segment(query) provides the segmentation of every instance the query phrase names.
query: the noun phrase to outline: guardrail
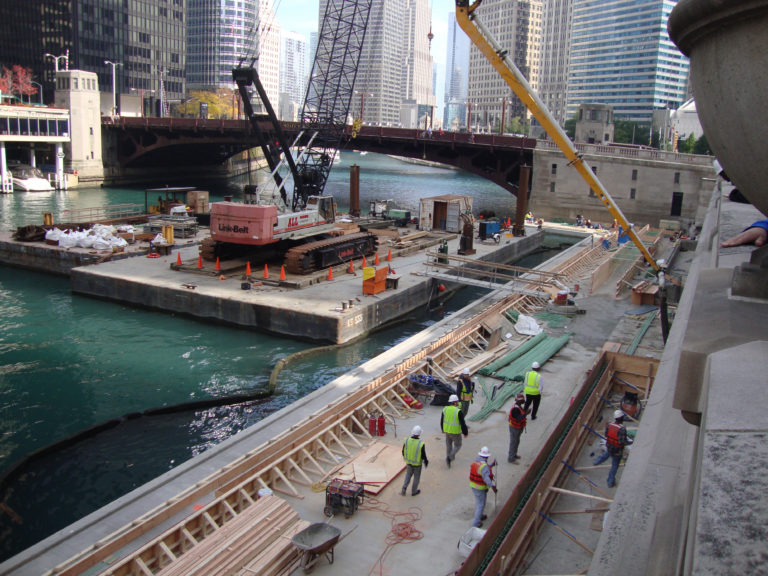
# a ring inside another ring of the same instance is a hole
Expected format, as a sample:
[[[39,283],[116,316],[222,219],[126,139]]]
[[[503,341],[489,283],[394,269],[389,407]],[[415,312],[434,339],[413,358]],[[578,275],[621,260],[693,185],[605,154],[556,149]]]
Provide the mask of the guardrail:
[[[75,222],[95,222],[103,220],[108,220],[140,216],[145,214],[144,204],[115,204],[117,205],[95,207],[70,210],[66,210],[61,214],[62,221],[74,223]]]

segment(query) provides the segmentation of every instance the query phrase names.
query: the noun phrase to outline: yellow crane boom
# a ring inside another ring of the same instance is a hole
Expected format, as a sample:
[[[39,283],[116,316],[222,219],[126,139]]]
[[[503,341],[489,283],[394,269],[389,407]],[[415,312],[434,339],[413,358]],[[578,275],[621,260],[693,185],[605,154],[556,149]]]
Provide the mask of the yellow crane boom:
[[[575,167],[585,181],[606,207],[620,226],[625,230],[635,245],[655,271],[660,271],[659,265],[634,230],[634,225],[628,222],[625,216],[566,134],[552,116],[546,106],[532,89],[525,78],[507,54],[507,50],[503,49],[474,13],[483,0],[456,0],[456,18],[459,25],[537,120],[563,153],[571,165]]]

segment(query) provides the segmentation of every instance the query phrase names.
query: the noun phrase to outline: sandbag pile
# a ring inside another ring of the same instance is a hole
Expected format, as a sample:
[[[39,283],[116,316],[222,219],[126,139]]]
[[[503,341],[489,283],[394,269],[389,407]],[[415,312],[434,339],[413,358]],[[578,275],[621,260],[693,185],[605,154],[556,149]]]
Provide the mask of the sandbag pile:
[[[119,229],[108,225],[95,224],[92,228],[85,230],[62,230],[58,228],[54,228],[46,232],[45,237],[46,241],[53,243],[57,243],[60,247],[69,248],[77,247],[102,251],[111,251],[115,248],[124,248],[129,243],[117,234],[122,233],[129,233],[133,231],[131,226],[121,226]]]

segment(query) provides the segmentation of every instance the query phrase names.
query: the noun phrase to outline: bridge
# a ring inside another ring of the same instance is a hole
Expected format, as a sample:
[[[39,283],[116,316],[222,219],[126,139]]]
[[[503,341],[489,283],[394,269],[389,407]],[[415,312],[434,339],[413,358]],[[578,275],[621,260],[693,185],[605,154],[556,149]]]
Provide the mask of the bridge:
[[[198,169],[202,166],[218,167],[229,158],[259,144],[253,127],[248,120],[141,117],[104,117],[102,123],[104,137],[112,138],[115,144],[116,162],[124,169],[131,169],[190,166]],[[537,140],[525,137],[431,131],[412,129],[364,126],[354,135],[352,126],[347,126],[341,149],[352,149],[419,159],[455,167],[478,175],[494,182],[516,196],[518,189],[520,166],[533,164],[533,152]],[[288,140],[293,142],[301,131],[301,124],[293,122],[283,122],[282,128]],[[259,120],[261,129],[267,137],[276,139],[274,128],[266,116]],[[299,143],[303,145],[310,135],[304,135]]]

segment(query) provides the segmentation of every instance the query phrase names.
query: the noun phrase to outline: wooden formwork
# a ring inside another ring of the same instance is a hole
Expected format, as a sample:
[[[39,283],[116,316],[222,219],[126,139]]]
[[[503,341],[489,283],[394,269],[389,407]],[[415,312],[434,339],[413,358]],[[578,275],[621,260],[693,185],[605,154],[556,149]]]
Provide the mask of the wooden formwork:
[[[187,518],[189,510],[199,502],[214,498],[217,508],[193,519],[197,523],[187,526],[182,519],[176,526],[177,531],[149,555],[158,563],[166,546],[174,554],[208,531],[219,530],[251,505],[262,487],[291,497],[303,498],[297,486],[308,486],[326,479],[337,467],[340,459],[346,459],[372,439],[364,417],[373,412],[395,418],[411,409],[401,395],[407,391],[410,374],[432,370],[442,379],[450,380],[464,367],[470,365],[482,354],[493,354],[504,351],[499,341],[498,316],[512,308],[524,313],[530,313],[542,307],[548,300],[513,294],[488,306],[469,321],[427,344],[379,376],[353,390],[266,442],[252,450],[128,524],[115,531],[46,574],[74,576],[121,554],[128,554],[121,562],[129,563],[137,556],[136,566],[148,563],[134,552],[125,552],[133,542],[175,517]],[[142,570],[136,574],[150,576],[155,572]]]
[[[625,355],[612,352],[604,352],[596,362],[565,414],[488,528],[486,535],[473,549],[457,573],[459,576],[480,575],[516,574],[523,566],[560,494],[579,495],[607,505],[612,499],[588,494],[580,494],[561,488],[573,471],[566,463],[574,462],[593,432],[590,431],[604,407],[604,399],[616,385],[630,389],[637,387],[650,391],[657,370],[658,360]],[[592,551],[577,541],[587,552]]]

